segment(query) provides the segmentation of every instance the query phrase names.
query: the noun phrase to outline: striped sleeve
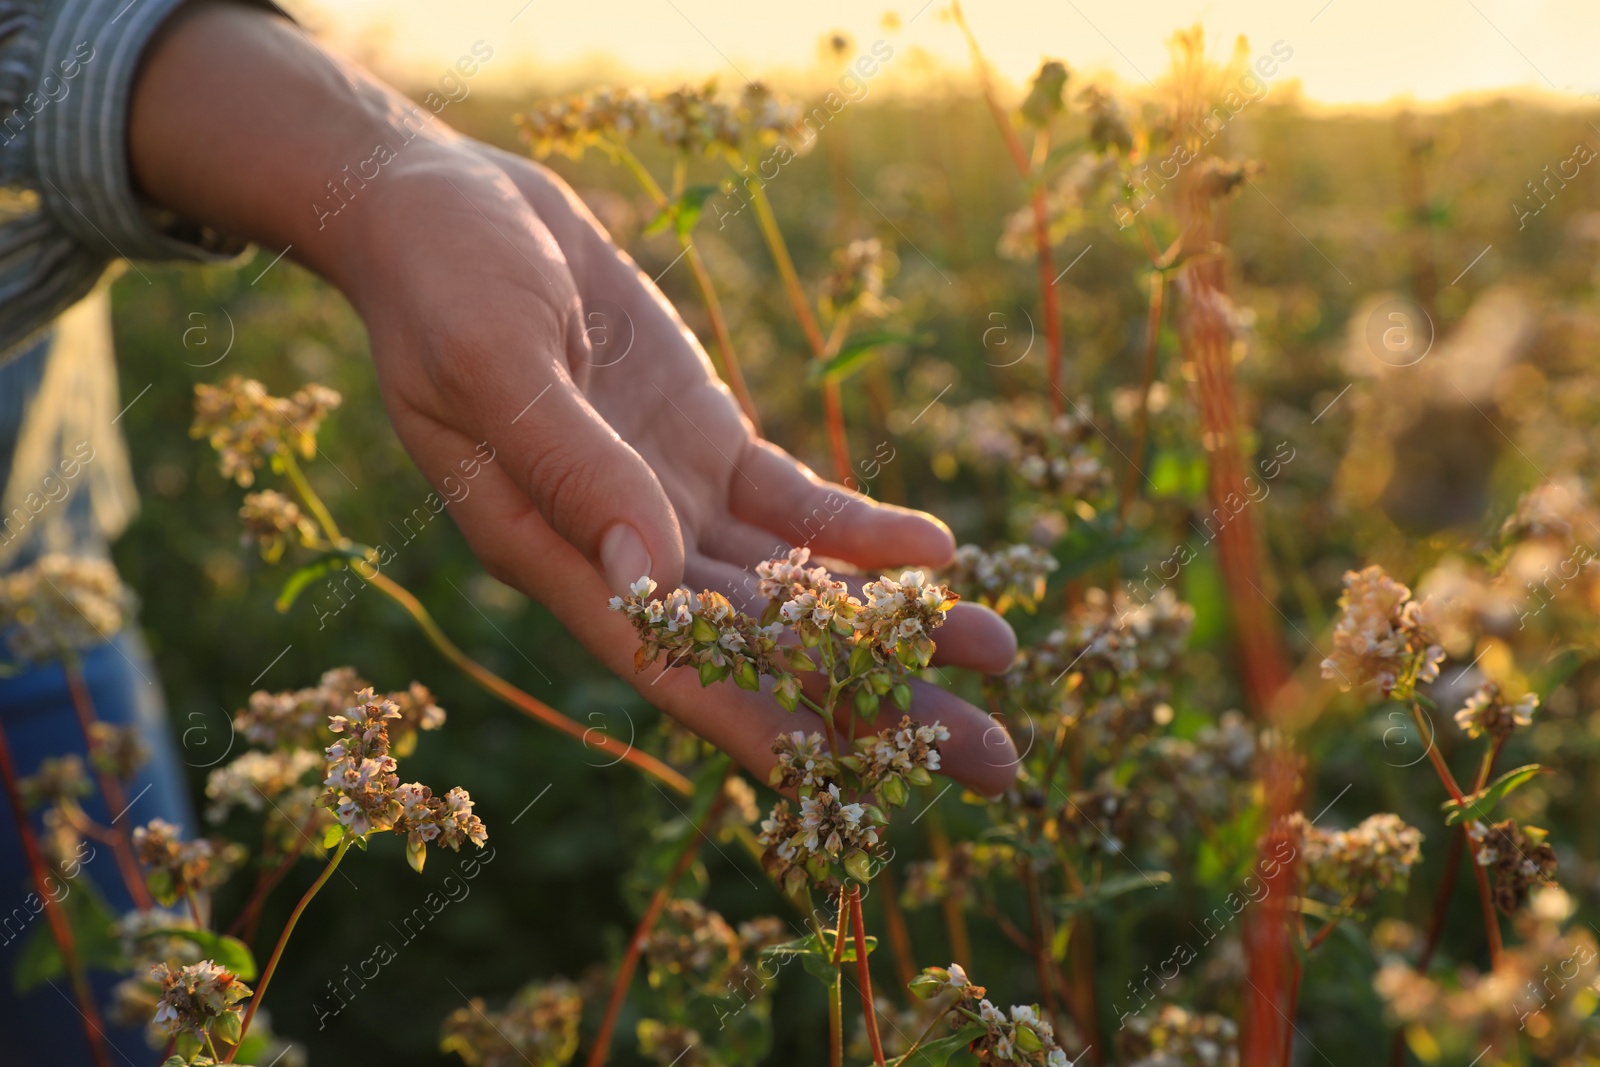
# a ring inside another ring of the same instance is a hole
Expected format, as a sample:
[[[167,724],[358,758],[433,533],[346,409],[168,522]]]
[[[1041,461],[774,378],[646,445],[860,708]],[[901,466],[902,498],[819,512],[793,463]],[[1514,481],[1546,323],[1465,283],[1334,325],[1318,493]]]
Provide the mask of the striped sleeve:
[[[230,258],[245,250],[245,243],[188,221],[139,197],[133,185],[126,144],[129,101],[140,58],[152,35],[185,0],[54,0],[39,28],[36,92],[43,103],[33,118],[32,153],[38,193],[51,219],[79,245],[107,258],[204,260]]]

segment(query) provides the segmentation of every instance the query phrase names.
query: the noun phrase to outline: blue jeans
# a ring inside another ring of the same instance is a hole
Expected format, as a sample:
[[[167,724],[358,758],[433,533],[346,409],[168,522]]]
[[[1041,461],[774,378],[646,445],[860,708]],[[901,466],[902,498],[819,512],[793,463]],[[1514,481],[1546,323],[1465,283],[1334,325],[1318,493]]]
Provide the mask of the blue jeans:
[[[183,767],[166,720],[164,701],[149,654],[135,631],[124,631],[111,641],[82,653],[83,670],[98,720],[138,727],[151,756],[126,791],[128,811],[110,812],[97,791],[81,801],[88,816],[104,826],[112,821],[125,832],[158,817],[183,827],[187,836],[198,830],[188,799]],[[33,910],[40,906],[17,832],[13,811],[0,818],[0,1060],[10,1067],[91,1064],[84,1027],[67,980],[59,979],[18,996],[11,979],[20,949],[31,937],[50,937],[46,919]],[[87,746],[73,708],[62,666],[52,662],[0,680],[0,719],[19,777],[34,773],[43,758],[70,753],[85,756]],[[87,879],[117,917],[134,907],[109,846],[89,841],[81,873],[51,893],[64,901],[78,883]],[[156,1064],[160,1051],[148,1048],[142,1027],[117,1027],[106,1021],[107,1055],[113,1064]],[[99,970],[90,974],[95,999],[103,1017],[111,1004],[111,990],[123,976]],[[0,806],[10,802],[0,794]]]

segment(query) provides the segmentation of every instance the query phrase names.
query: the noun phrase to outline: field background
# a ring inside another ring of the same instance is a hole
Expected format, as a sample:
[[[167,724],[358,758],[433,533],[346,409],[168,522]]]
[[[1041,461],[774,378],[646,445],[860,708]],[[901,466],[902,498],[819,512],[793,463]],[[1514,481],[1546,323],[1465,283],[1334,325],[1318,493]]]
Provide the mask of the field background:
[[[429,491],[392,434],[376,393],[363,327],[340,296],[300,268],[261,252],[243,266],[126,271],[114,285],[116,333],[125,399],[155,383],[125,419],[144,508],[115,557],[143,598],[143,620],[198,789],[227,746],[227,717],[253,689],[306,686],[328,667],[351,663],[382,689],[426,682],[451,714],[444,733],[424,738],[406,773],[469,788],[488,827],[495,857],[471,886],[408,945],[394,927],[454,868],[447,853],[413,876],[388,838],[345,866],[305,918],[273,989],[273,1025],[307,1044],[313,1062],[435,1063],[438,1021],[470,994],[500,1001],[525,980],[606,964],[631,926],[629,862],[672,809],[655,788],[492,702],[453,673],[388,601],[364,594],[321,627],[307,601],[282,616],[271,605],[286,570],[267,566],[237,540],[238,490],[218,476],[210,450],[188,437],[192,385],[240,372],[280,393],[317,379],[345,394],[308,472],[352,538],[396,549],[393,570],[473,656],[576,719],[650,740],[659,720],[625,685],[605,675],[543,610],[484,576],[446,515],[403,531]],[[1227,208],[1236,302],[1255,313],[1254,337],[1237,368],[1246,423],[1261,427],[1262,451],[1289,439],[1297,455],[1261,508],[1295,658],[1314,657],[1345,566],[1372,559],[1407,577],[1436,550],[1435,530],[1486,532],[1559,451],[1581,471],[1593,446],[1541,426],[1550,404],[1584,428],[1600,395],[1581,387],[1600,329],[1595,283],[1600,194],[1590,167],[1520,232],[1509,202],[1582,140],[1600,143],[1592,113],[1495,99],[1415,114],[1311,111],[1279,88],[1226,127],[1226,154],[1265,165]],[[829,250],[851,237],[879,236],[899,257],[894,321],[927,337],[849,384],[845,397],[856,458],[888,440],[897,456],[871,485],[872,494],[937,512],[968,542],[1008,537],[1000,489],[962,471],[914,418],[931,403],[930,426],[964,402],[1041,390],[1044,346],[1010,369],[1038,300],[1032,265],[998,259],[995,241],[1022,194],[989,117],[968,85],[851,105],[768,189],[808,284],[824,272]],[[1492,291],[1526,303],[1536,323],[1527,376],[1476,414],[1437,395],[1397,395],[1350,365],[1350,325],[1379,294],[1408,293],[1427,268],[1437,277],[1441,337]],[[804,384],[805,350],[749,214],[697,231],[771,437],[826,470],[818,396]],[[1062,281],[1068,390],[1092,396],[1113,437],[1129,432],[1106,398],[1137,379],[1145,309],[1140,257],[1106,217],[1057,248],[1059,265],[1090,249]],[[1324,799],[1358,779],[1349,811],[1390,810],[1431,829],[1438,814],[1409,771],[1381,769],[1383,720],[1329,713],[1305,739]],[[1160,371],[1173,399],[1154,424],[1154,507],[1138,517],[1148,536],[1127,569],[1161,557],[1204,486],[1191,399],[1169,336]],[[1220,876],[1167,888],[1160,924],[1133,928],[1109,910],[1098,926],[1104,1002],[1227,891]],[[1303,1005],[1307,1036],[1337,1063],[1371,1055],[1381,1027],[1365,949],[1336,942],[1318,967],[1350,970],[1337,1003]],[[1184,572],[1180,595],[1197,608],[1194,669],[1180,702],[1215,710],[1235,700],[1220,583],[1208,555]],[[648,212],[620,170],[556,163],[652,276],[677,255],[668,237],[640,238]],[[1548,817],[1591,864],[1562,870],[1562,881],[1592,914],[1599,825],[1573,815],[1600,804],[1600,777],[1550,779]],[[771,1064],[812,1065],[822,1058],[821,995],[803,981],[780,984]],[[744,859],[707,852],[711,904],[736,920],[781,908]],[[474,136],[515,148],[511,115],[530,101],[475,93],[443,116]],[[321,1030],[312,1002],[382,941],[399,955]],[[1030,988],[1031,967],[996,944],[982,979],[993,988]],[[1442,849],[1428,847],[1409,898],[1391,908],[1420,922]],[[707,336],[688,272],[678,267],[660,282],[701,337]],[[1576,764],[1593,754],[1600,732],[1578,728],[1546,740]],[[1382,406],[1400,400],[1426,427],[1394,440]],[[1449,943],[1477,944],[1471,900],[1460,894]],[[911,915],[919,946],[943,943],[935,915]],[[939,802],[949,829],[961,835],[965,809],[954,791]],[[299,889],[278,892],[262,927],[275,930]],[[626,1018],[617,1062],[632,1062],[631,1022]],[[996,323],[1013,332],[1010,349],[994,349]],[[975,924],[979,961],[994,933]],[[310,882],[308,863],[288,883]]]

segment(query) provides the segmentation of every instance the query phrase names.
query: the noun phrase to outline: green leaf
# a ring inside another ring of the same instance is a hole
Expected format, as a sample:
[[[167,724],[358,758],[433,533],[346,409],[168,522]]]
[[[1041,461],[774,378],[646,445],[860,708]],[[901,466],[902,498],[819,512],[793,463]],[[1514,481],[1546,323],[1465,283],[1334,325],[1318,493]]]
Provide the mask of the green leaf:
[[[888,1061],[889,1067],[945,1067],[951,1057],[964,1050],[971,1042],[987,1033],[987,1028],[976,1024],[971,1024],[948,1036],[927,1042],[918,1047],[908,1055]]]
[[[295,570],[286,581],[274,605],[278,613],[287,613],[303,590],[312,583],[327,574],[342,567],[343,561],[338,556],[326,556]]]
[[[338,845],[345,835],[346,829],[341,823],[334,823],[325,829],[322,844],[323,849],[329,849]]]
[[[838,973],[833,961],[832,930],[824,930],[827,941],[819,943],[817,936],[813,933],[797,939],[763,949],[760,954],[764,958],[772,958],[781,964],[793,958],[799,958],[808,973],[826,985],[831,985]],[[840,964],[853,964],[856,959],[854,937],[847,935]],[[869,935],[865,939],[868,957],[877,946],[877,937]]]
[[[113,916],[87,879],[81,877],[65,885],[67,892],[58,900],[73,936],[80,965],[89,968],[125,970],[120,941],[113,933]],[[35,901],[40,907],[15,958],[13,973],[13,987],[18,994],[25,994],[44,982],[65,977],[65,966],[44,911],[44,899],[31,892],[21,910],[31,911]]]
[[[146,931],[135,939],[140,942],[168,938],[187,940],[200,948],[204,956],[232,973],[242,981],[249,982],[254,981],[258,973],[256,964],[248,946],[238,939],[206,930],[173,927]]]
[[[1172,882],[1172,875],[1165,871],[1148,872],[1135,872],[1103,878],[1098,885],[1089,888],[1082,895],[1057,901],[1057,912],[1063,917],[1069,917],[1103,904],[1134,891],[1164,886]]]
[[[698,222],[707,199],[718,192],[718,186],[713,184],[700,184],[688,187],[678,199],[674,220],[674,230],[680,238],[686,238]]]
[[[664,205],[642,231],[644,236],[653,236],[663,232],[670,226],[680,239],[686,239],[699,220],[707,200],[719,190],[717,185],[701,184],[688,187],[681,195]]]
[[[1538,764],[1530,764],[1506,772],[1484,789],[1465,798],[1465,804],[1448,799],[1441,807],[1446,813],[1446,825],[1454,826],[1465,820],[1469,822],[1487,819],[1494,809],[1505,796],[1539,775],[1552,772]]]
[[[874,332],[846,341],[835,355],[824,361],[812,361],[807,372],[808,384],[815,385],[831,380],[842,380],[861,368],[877,349],[887,344],[925,344],[931,342],[931,337],[894,332]]]

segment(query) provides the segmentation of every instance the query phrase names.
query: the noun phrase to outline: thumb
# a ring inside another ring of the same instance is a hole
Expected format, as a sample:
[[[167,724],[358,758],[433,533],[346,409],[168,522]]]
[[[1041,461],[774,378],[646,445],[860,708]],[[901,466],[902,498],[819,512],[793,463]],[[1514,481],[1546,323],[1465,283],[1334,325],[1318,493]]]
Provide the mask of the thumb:
[[[667,588],[675,588],[682,579],[684,556],[683,541],[676,514],[656,474],[642,457],[606,422],[564,373],[559,375],[509,426],[502,460],[537,507],[545,521],[598,568],[615,594],[623,594],[639,577],[647,575]]]

